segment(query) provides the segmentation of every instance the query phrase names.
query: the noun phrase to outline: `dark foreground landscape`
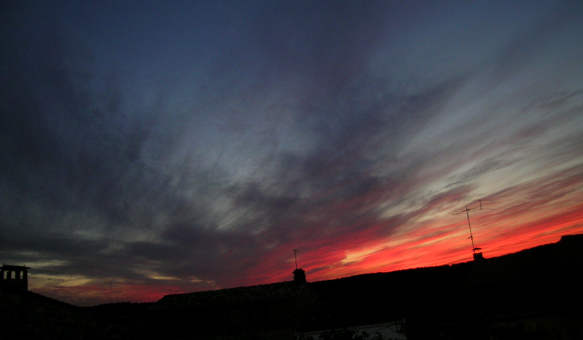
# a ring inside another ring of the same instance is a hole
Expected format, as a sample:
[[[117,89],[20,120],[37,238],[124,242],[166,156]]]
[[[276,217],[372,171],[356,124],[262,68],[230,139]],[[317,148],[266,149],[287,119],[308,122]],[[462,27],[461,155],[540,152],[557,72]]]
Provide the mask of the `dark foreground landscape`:
[[[169,339],[348,339],[583,339],[582,289],[583,285],[583,235],[562,236],[561,241],[500,257],[444,266],[362,275],[327,281],[309,282],[300,268],[288,282],[167,296],[154,303],[118,303],[87,307],[77,307],[28,291],[0,285],[0,326],[3,335],[17,334],[20,339],[132,339],[156,337]]]

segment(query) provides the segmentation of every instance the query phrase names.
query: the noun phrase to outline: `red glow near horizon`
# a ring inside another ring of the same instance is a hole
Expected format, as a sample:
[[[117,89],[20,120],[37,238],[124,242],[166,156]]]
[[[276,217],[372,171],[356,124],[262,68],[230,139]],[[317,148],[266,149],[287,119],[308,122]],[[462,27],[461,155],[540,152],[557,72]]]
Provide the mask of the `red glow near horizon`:
[[[108,285],[99,286],[93,285],[66,287],[55,286],[35,289],[30,289],[34,292],[76,305],[83,306],[87,306],[103,304],[107,303],[126,302],[138,303],[143,302],[151,302],[159,300],[165,295],[171,294],[184,293],[184,291],[177,290],[175,287],[132,285],[124,285],[116,284],[111,291],[111,300],[110,297],[110,291]]]
[[[342,263],[350,253],[342,250],[342,244],[336,244],[332,247],[322,247],[322,243],[316,244],[318,250],[300,251],[298,259],[299,264],[307,273],[308,281],[317,281],[375,272],[385,272],[466,262],[472,259],[471,244],[467,237],[467,225],[457,223],[452,225],[437,227],[428,237],[420,233],[417,238],[392,246],[380,247],[376,245],[368,248],[372,250],[367,255],[367,248],[359,249],[364,255],[351,262]],[[562,235],[583,233],[583,217],[580,212],[583,205],[576,205],[569,213],[559,214],[541,220],[523,224],[500,235],[495,232],[477,232],[476,245],[482,247],[486,258],[496,257],[545,244],[557,242]],[[160,281],[162,285],[132,284],[113,284],[111,302],[155,302],[165,295],[190,292],[192,290]],[[109,302],[109,288],[108,284],[90,285],[63,288],[58,286],[31,289],[35,292],[77,305],[95,305]],[[289,270],[282,270],[271,261],[267,260],[257,264],[253,271],[264,275],[251,275],[242,281],[227,281],[226,285],[217,288],[262,284],[292,280],[293,254],[290,254]],[[278,252],[284,257],[288,250],[283,247]],[[200,290],[208,290],[214,287],[202,286]],[[351,245],[350,238],[341,240]]]
[[[355,221],[351,214],[363,207],[360,200],[352,199],[350,203],[339,203],[343,208],[330,222],[321,218],[330,215],[312,212],[311,221],[301,230],[319,233],[320,237],[309,238],[298,246],[299,238],[277,246],[261,256],[244,272],[236,272],[233,276],[221,278],[216,284],[205,282],[194,284],[190,281],[163,279],[149,282],[113,281],[111,302],[153,302],[169,294],[289,281],[295,268],[293,249],[299,249],[297,264],[306,271],[308,281],[318,281],[368,273],[392,271],[458,263],[472,260],[471,242],[465,213],[457,216],[440,214],[436,219],[419,218],[445,210],[453,212],[451,201],[444,197],[438,197],[416,212],[406,215],[405,221],[388,219],[384,223],[368,215],[364,215]],[[567,176],[562,180],[556,180],[550,177],[536,182],[523,183],[514,187],[512,193],[505,191],[489,198],[494,201],[483,202],[483,209],[469,212],[476,247],[481,247],[486,258],[496,257],[545,244],[557,242],[562,235],[583,233],[583,204],[579,203],[581,195],[579,187],[583,180],[582,176]],[[55,286],[32,289],[38,293],[78,305],[95,305],[109,302],[109,283],[72,287]],[[249,259],[239,258],[234,248],[223,255],[222,260],[234,268],[242,263],[249,263]],[[546,195],[530,194],[535,183],[539,194],[555,186],[553,200]],[[401,223],[399,227],[387,234],[386,223]],[[273,234],[268,233],[263,236],[270,242],[278,241]],[[495,202],[520,202],[506,206]],[[354,221],[351,225],[339,223],[345,220]],[[528,196],[536,198],[525,201],[519,198]],[[294,229],[292,225],[281,225],[282,228]],[[334,205],[326,205],[325,209],[334,209]]]

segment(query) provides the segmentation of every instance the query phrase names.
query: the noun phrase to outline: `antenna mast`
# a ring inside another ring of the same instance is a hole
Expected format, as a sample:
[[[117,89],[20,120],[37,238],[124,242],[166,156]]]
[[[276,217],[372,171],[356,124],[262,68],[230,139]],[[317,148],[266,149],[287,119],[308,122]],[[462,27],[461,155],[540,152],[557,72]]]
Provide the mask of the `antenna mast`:
[[[294,250],[294,256],[295,260],[296,270],[298,269],[297,260],[297,256],[296,254],[300,251],[295,249]]]
[[[460,214],[465,212],[467,216],[468,225],[470,233],[470,237],[467,239],[471,239],[472,245],[472,250],[474,254],[476,254],[476,250],[481,250],[481,248],[476,248],[474,244],[474,240],[472,232],[470,220],[469,216],[469,212],[477,209],[482,210],[481,198],[479,201],[479,207],[469,208],[467,206],[462,210],[451,214],[454,215]]]

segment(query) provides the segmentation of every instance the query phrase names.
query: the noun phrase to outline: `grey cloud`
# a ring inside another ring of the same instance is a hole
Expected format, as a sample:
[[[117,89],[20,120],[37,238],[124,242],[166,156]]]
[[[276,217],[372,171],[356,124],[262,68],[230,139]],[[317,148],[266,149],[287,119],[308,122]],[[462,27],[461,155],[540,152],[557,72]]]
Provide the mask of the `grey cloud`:
[[[40,256],[45,259],[51,259],[55,258],[62,260],[86,256],[104,251],[109,245],[108,241],[84,239],[67,235],[61,232],[46,231],[37,227],[24,225],[16,226],[11,226],[3,225],[0,237],[0,244],[2,252],[5,256],[12,256],[9,254],[23,254],[24,258],[31,258],[26,253],[34,253],[36,257]]]
[[[91,88],[91,79],[80,79],[67,65],[81,69],[90,67],[90,62],[82,59],[69,60],[65,55],[65,48],[58,34],[54,33],[41,47],[27,51],[43,62],[37,68],[27,69],[26,63],[19,66],[21,73],[3,81],[1,86],[10,87],[10,91],[3,92],[2,108],[1,137],[3,141],[2,160],[2,171],[8,186],[18,188],[22,195],[38,199],[49,209],[85,209],[87,203],[102,212],[114,224],[128,225],[131,221],[128,212],[133,205],[155,192],[169,195],[164,185],[168,181],[157,169],[150,166],[142,159],[145,147],[152,144],[165,145],[172,136],[166,133],[162,136],[156,133],[155,126],[159,118],[147,113],[137,116],[128,114],[121,108],[127,103],[114,77],[106,80],[106,88],[95,93]],[[167,147],[157,151],[161,155],[149,155],[155,159],[167,152]]]
[[[181,263],[186,259],[190,259],[192,254],[191,250],[184,247],[176,246],[175,244],[167,243],[141,242],[132,242],[125,245],[124,254],[125,252],[129,262],[134,262],[138,264],[143,262],[152,261],[159,263],[164,262],[168,264],[161,266],[163,267],[172,267],[179,263]],[[152,269],[158,269],[157,266]]]
[[[502,159],[488,158],[490,159],[485,159],[461,175],[455,176],[451,178],[451,182],[448,187],[455,186],[464,185],[462,184],[472,183],[481,176],[492,172],[498,170],[508,167],[514,164],[520,160],[518,158],[506,159]]]

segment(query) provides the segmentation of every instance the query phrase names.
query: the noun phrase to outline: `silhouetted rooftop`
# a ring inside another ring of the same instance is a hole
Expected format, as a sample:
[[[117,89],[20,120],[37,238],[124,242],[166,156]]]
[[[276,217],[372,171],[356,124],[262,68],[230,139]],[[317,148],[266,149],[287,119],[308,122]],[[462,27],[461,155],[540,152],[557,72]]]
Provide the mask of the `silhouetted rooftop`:
[[[31,269],[30,267],[15,265],[9,265],[3,264],[1,268],[0,266],[0,269],[5,270],[16,270]]]
[[[252,286],[241,287],[199,292],[167,295],[153,305],[151,308],[160,310],[169,309],[196,308],[204,307],[258,302],[278,300],[295,297],[303,290],[306,285],[299,285],[294,282],[282,282],[276,283]]]

